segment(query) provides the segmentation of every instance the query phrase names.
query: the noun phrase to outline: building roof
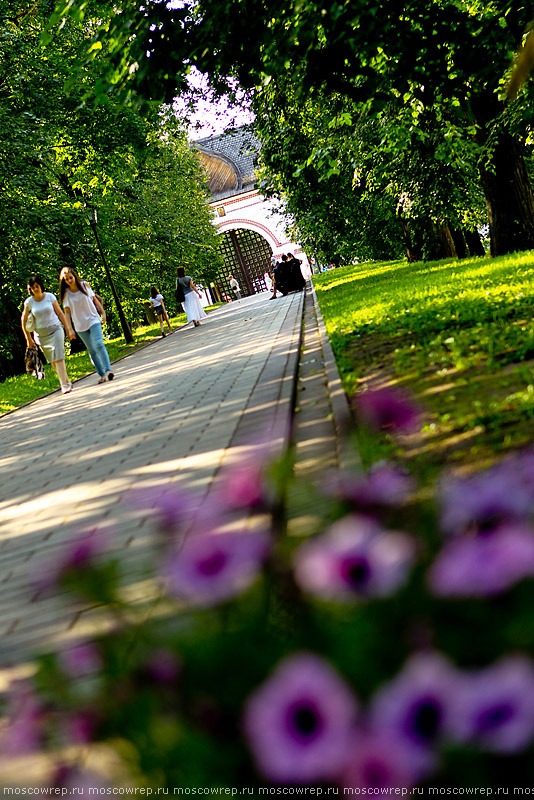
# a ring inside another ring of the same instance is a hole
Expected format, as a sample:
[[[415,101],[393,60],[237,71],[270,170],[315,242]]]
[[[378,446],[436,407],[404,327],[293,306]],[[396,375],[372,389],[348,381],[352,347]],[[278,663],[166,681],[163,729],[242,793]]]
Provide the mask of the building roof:
[[[209,186],[213,201],[221,199],[251,190],[256,181],[255,160],[260,148],[259,141],[248,125],[237,128],[233,128],[219,135],[208,137],[192,142],[199,151],[202,162],[209,175]]]

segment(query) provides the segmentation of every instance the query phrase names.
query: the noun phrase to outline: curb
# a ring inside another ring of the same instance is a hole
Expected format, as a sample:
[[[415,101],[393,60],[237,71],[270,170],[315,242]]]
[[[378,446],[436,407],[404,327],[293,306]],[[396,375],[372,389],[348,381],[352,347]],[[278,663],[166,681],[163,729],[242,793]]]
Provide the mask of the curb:
[[[347,396],[344,390],[326,328],[320,309],[314,284],[311,278],[311,294],[313,301],[324,360],[324,365],[327,382],[327,390],[332,408],[339,458],[340,469],[351,471],[361,469],[361,462],[357,453],[348,440],[348,434],[354,428],[354,424]]]

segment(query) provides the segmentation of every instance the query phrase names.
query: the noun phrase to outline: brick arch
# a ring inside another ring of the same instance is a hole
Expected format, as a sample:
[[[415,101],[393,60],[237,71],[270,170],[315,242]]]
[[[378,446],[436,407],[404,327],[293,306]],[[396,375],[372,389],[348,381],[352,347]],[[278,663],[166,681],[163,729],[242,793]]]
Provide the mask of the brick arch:
[[[267,239],[273,250],[279,248],[283,244],[267,226],[259,222],[247,219],[229,219],[216,224],[219,233],[223,233],[232,229],[241,228],[255,231]]]

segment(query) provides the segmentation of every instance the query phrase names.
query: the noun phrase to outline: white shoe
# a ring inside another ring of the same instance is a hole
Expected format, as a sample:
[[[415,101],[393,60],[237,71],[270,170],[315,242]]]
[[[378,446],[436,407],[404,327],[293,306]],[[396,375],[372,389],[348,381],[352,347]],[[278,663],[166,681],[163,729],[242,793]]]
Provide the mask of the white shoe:
[[[100,376],[99,381],[98,379],[98,384],[101,384],[106,382],[106,376]]]
[[[61,386],[61,392],[64,394],[70,393],[72,390],[72,383],[69,382],[67,385],[63,386]]]

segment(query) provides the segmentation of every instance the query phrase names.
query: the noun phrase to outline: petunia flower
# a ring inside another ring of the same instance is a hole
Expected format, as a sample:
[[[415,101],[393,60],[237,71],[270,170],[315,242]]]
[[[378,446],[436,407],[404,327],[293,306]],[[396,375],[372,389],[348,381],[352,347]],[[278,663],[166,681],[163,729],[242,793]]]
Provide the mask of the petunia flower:
[[[509,754],[521,751],[531,743],[534,737],[534,666],[530,660],[522,656],[507,656],[488,668],[468,674],[459,688],[455,699],[454,732],[456,738],[462,742],[471,742],[486,750],[497,753]]]
[[[335,523],[323,535],[308,541],[297,550],[295,556],[295,579],[303,590],[327,599],[350,600],[389,596],[405,583],[415,555],[414,541],[404,533],[385,531],[368,518],[350,514]]]
[[[429,572],[428,580],[432,593],[441,596],[488,596],[502,592],[523,578],[534,575],[534,531],[525,525],[511,524],[502,526],[490,535],[480,536],[462,536],[448,542],[437,556]]]
[[[341,500],[351,505],[356,512],[367,514],[374,514],[383,509],[399,506],[405,501],[415,485],[411,477],[400,470],[388,464],[379,464],[370,470],[368,474],[364,475],[345,473],[336,473],[327,480],[326,491],[327,495]]]
[[[188,536],[180,549],[169,557],[165,569],[169,593],[195,604],[209,606],[231,598],[241,593],[250,587],[258,575],[269,548],[269,535],[265,532],[230,532],[197,534]]]
[[[519,464],[509,459],[508,461],[482,472],[463,478],[445,479],[437,492],[440,506],[440,526],[445,533],[458,534],[469,530],[481,534],[494,531],[503,523],[526,520],[532,507],[532,491],[525,482],[521,480]]]
[[[40,564],[39,569],[34,576],[32,582],[37,589],[45,591],[57,587],[65,575],[72,571],[82,570],[94,565],[108,548],[108,538],[103,532],[95,528],[89,531],[84,531],[78,534],[61,547],[54,557],[47,562]]]
[[[260,771],[269,779],[276,782],[305,783],[338,778],[342,772],[349,751],[357,709],[357,703],[350,689],[327,661],[313,654],[304,653],[291,656],[280,663],[270,677],[247,701],[244,716],[244,726],[246,737]]]
[[[14,680],[9,687],[7,697],[7,707],[6,712],[7,722],[3,729],[0,741],[0,751],[4,754],[11,756],[17,756],[27,754],[35,751],[40,747],[43,737],[43,722],[45,715],[45,710],[40,700],[37,696],[31,684],[25,680]]]
[[[60,666],[65,675],[73,679],[96,673],[101,669],[102,662],[98,648],[94,643],[87,641],[78,643],[61,651],[58,657]]]
[[[360,393],[356,396],[355,403],[357,414],[364,423],[377,430],[397,431],[407,433],[414,432],[420,428],[421,420],[421,410],[407,393],[397,387],[387,387],[376,390],[368,390]]]
[[[355,735],[342,780],[344,787],[353,789],[382,790],[401,788],[411,788],[432,772],[438,763],[433,753],[414,746],[407,740],[390,731],[362,731]]]
[[[378,690],[372,700],[370,714],[373,729],[387,732],[405,739],[409,744],[424,748],[430,748],[439,742],[448,731],[450,725],[451,705],[460,680],[459,672],[444,658],[436,653],[414,655],[405,665],[403,669],[389,684]]]

